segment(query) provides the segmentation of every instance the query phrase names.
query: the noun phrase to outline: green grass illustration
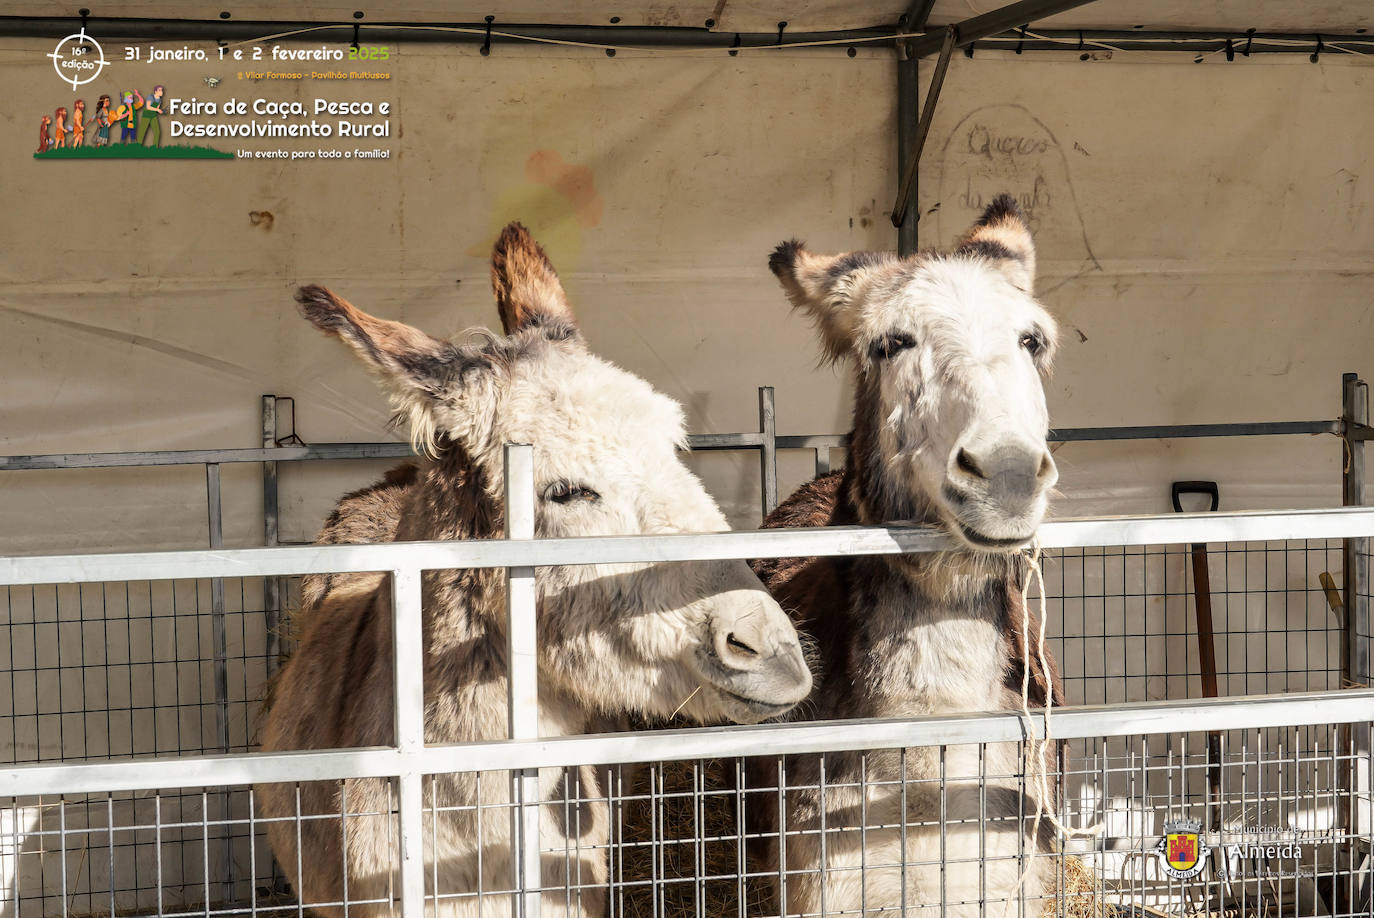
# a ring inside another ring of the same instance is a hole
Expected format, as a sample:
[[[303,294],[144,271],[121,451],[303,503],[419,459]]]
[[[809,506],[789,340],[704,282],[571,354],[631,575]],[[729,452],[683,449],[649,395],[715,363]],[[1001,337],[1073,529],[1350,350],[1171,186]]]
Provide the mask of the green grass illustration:
[[[40,159],[234,159],[234,153],[203,146],[172,145],[159,147],[148,147],[130,143],[126,144],[113,144],[99,147],[89,146],[54,148],[42,153],[35,153],[33,158]]]

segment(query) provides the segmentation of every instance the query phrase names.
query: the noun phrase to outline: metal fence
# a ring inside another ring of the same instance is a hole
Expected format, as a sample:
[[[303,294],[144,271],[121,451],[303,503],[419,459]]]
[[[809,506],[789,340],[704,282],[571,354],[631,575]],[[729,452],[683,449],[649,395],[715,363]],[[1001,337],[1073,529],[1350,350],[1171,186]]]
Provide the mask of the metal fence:
[[[397,842],[434,846],[445,820],[479,833],[514,805],[498,797],[469,813],[438,805],[436,775],[478,760],[484,768],[608,766],[566,786],[562,804],[571,819],[591,808],[606,808],[611,834],[588,851],[563,852],[562,883],[542,885],[550,905],[605,901],[612,915],[776,914],[791,868],[757,866],[768,832],[748,828],[747,812],[788,801],[774,786],[751,786],[737,753],[775,747],[779,732],[707,731],[665,747],[643,734],[606,741],[600,758],[504,763],[511,750],[575,749],[569,740],[440,754],[403,743],[397,750],[206,760],[204,755],[252,751],[261,689],[281,650],[281,615],[299,573],[390,569],[398,595],[414,590],[420,570],[441,567],[581,563],[643,557],[659,560],[933,550],[943,544],[938,536],[903,528],[612,540],[430,546],[404,563],[389,545],[0,560],[0,662],[0,763],[0,795],[0,914],[233,913],[303,908],[274,876],[250,782],[358,774],[389,775],[394,794],[384,813],[314,814],[301,818],[393,819]],[[1054,769],[1066,821],[1104,821],[1110,834],[1059,865],[1060,909],[1124,898],[1151,908],[1180,893],[1138,850],[1198,800],[1198,777],[1220,767],[1224,829],[1241,839],[1259,816],[1288,819],[1324,860],[1302,868],[1316,879],[1304,886],[1288,873],[1187,892],[1198,903],[1264,911],[1319,899],[1329,914],[1368,914],[1358,888],[1368,832],[1368,777],[1370,710],[1351,716],[1353,695],[1294,696],[1277,709],[1242,698],[1196,704],[1202,673],[1184,542],[1209,542],[1219,695],[1330,690],[1369,682],[1369,518],[1361,511],[1260,515],[1230,514],[1051,523],[1042,532],[1050,646],[1061,662],[1070,703],[1114,706],[1059,716],[1054,733],[1071,740],[1071,755]],[[219,462],[263,463],[265,541],[276,543],[276,461],[407,456],[404,444],[293,445],[277,430],[277,397],[265,397],[263,449],[9,458],[0,469],[204,463],[211,546],[219,545]],[[1364,385],[1347,375],[1343,421],[1060,432],[1064,439],[1337,432],[1343,439],[1345,501],[1363,505]],[[884,734],[892,725],[870,725],[798,728],[798,754],[863,750],[861,772],[827,788],[913,789],[930,783],[929,775],[870,776],[866,764],[918,746],[945,760],[954,737],[938,733]],[[758,450],[763,507],[776,503],[776,450],[812,449],[820,473],[841,437],[777,437],[770,390],[760,390],[760,432],[694,437],[693,448]],[[383,898],[413,914],[422,876],[399,861]],[[977,719],[969,742],[988,748],[1007,742],[1005,718]],[[430,867],[429,895],[458,908],[470,893],[444,889],[440,867]],[[924,870],[920,863],[870,861],[857,876]],[[948,773],[938,787],[987,786],[989,776]],[[586,858],[609,864],[605,880],[568,872]],[[835,829],[867,852],[869,823]],[[1120,703],[1143,703],[1136,721],[1116,732]],[[1222,731],[1223,761],[1205,757],[1207,731]],[[92,760],[155,756],[132,766]],[[499,882],[481,893],[500,901]],[[1060,723],[1082,724],[1076,737]]]
[[[555,910],[606,901],[621,914],[751,914],[819,870],[786,861],[760,869],[748,849],[769,833],[748,828],[750,808],[788,812],[790,795],[802,790],[781,761],[773,788],[740,780],[740,757],[761,752],[845,758],[850,767],[815,789],[837,795],[859,786],[862,800],[926,795],[936,802],[987,800],[989,790],[1027,781],[1025,775],[989,773],[987,751],[1044,732],[1043,720],[1028,725],[1015,715],[707,730],[424,747],[421,719],[420,571],[505,566],[517,582],[537,565],[931,551],[951,547],[945,536],[924,529],[891,527],[672,536],[260,549],[0,559],[0,582],[63,596],[64,585],[110,581],[262,583],[268,578],[323,572],[389,570],[395,618],[396,747],[287,754],[198,755],[117,761],[6,766],[0,774],[6,794],[8,899],[15,915],[115,913],[223,914],[329,906],[325,903],[282,903],[271,876],[251,784],[386,777],[390,802],[375,813],[300,813],[299,819],[362,820],[390,820],[395,841],[380,885],[358,882],[350,907],[373,895],[406,913],[486,897],[483,908],[506,907],[517,888],[529,916],[535,892]],[[1311,858],[1273,874],[1204,882],[1192,894],[1260,903],[1318,901],[1332,914],[1366,914],[1358,864],[1368,845],[1368,743],[1374,693],[1365,690],[1197,702],[1154,702],[1064,711],[1053,720],[1054,735],[1076,745],[1052,770],[1065,821],[1107,818],[1116,832],[1087,846],[1087,886],[1074,893],[1100,903],[1122,895],[1139,904],[1180,892],[1148,867],[1147,849],[1167,817],[1199,811],[1209,767],[1221,767],[1220,845],[1254,844],[1257,827],[1282,827]],[[444,806],[436,789],[474,763],[491,773],[591,768],[587,778],[562,782],[566,819],[600,811],[615,815],[604,842],[540,852],[526,845],[521,876],[470,888],[471,865],[445,865],[429,856],[452,831],[476,833],[532,806],[502,795],[505,775],[492,774],[491,802],[464,810]],[[1128,563],[1132,546],[1165,546],[1193,540],[1231,544],[1315,543],[1326,561],[1332,540],[1365,538],[1374,530],[1374,509],[1268,514],[1225,513],[1053,522],[1041,531],[1045,547]],[[932,825],[884,816],[822,830],[834,856],[847,845],[863,858],[869,833],[928,832],[936,845],[929,864],[902,858],[887,864],[879,844],[872,861],[821,870],[810,886],[844,888],[842,872],[851,869],[880,887],[884,872],[949,877],[954,867],[941,848],[960,838],[972,877],[996,872],[999,857],[1021,865],[1025,852],[969,855],[967,827],[991,824],[981,803],[972,810],[943,805]],[[192,749],[207,748],[203,716],[181,717],[204,702],[177,697],[175,721]],[[533,592],[512,593],[512,633],[532,634]],[[662,765],[627,774],[624,763],[716,760],[711,782],[703,765]],[[1222,732],[1223,761],[1209,764],[1203,733]],[[511,694],[529,699],[533,673],[515,672]],[[808,830],[785,828],[777,844],[799,846]],[[625,838],[648,814],[648,838]],[[931,772],[930,755],[950,768]]]

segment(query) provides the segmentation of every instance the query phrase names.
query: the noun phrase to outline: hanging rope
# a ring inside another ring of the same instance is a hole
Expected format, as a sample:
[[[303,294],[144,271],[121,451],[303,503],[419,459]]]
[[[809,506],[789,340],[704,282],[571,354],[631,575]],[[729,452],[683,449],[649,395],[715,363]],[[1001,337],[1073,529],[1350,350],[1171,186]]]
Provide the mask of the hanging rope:
[[[1035,790],[1036,801],[1030,836],[1030,854],[1004,909],[1003,918],[1007,916],[1031,869],[1030,862],[1035,857],[1042,815],[1062,838],[1095,837],[1103,833],[1106,823],[1100,822],[1081,828],[1067,827],[1057,816],[1047,802],[1051,797],[1049,777],[1043,757],[1053,741],[1052,714],[1054,699],[1054,686],[1045,651],[1047,612],[1043,576],[1040,565],[1041,547],[1038,538],[1032,543],[1026,580],[1020,587],[1021,610],[1020,621],[1022,658],[1021,713],[1028,738],[1026,773]],[[1044,737],[1037,742],[1030,707],[1030,675],[1033,664],[1029,636],[1029,594],[1032,582],[1037,586],[1039,619],[1036,653],[1045,691],[1044,722]]]

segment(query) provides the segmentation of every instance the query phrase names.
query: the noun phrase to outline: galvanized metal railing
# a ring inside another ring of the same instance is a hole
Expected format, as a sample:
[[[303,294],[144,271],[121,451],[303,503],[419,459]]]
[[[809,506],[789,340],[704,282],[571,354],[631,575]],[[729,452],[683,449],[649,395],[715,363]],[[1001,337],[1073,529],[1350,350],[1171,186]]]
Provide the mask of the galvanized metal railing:
[[[473,767],[511,770],[515,794],[517,915],[532,918],[539,910],[538,767],[652,761],[657,759],[799,752],[1021,740],[1046,728],[1009,713],[898,721],[861,721],[538,739],[533,572],[539,566],[825,555],[832,556],[935,551],[955,547],[947,534],[917,526],[853,527],[680,535],[533,539],[533,465],[529,446],[508,446],[506,483],[512,538],[501,540],[0,558],[0,585],[184,578],[270,577],[312,573],[386,571],[392,578],[395,746],[379,748],[15,766],[0,767],[0,783],[8,797],[387,776],[397,781],[400,830],[400,901],[404,916],[422,916],[424,908],[422,775]],[[420,574],[425,570],[499,567],[509,569],[510,740],[429,747],[424,745]],[[1054,521],[1043,526],[1039,537],[1045,547],[1141,545],[1318,538],[1365,539],[1374,534],[1374,507],[1285,512],[1182,514]],[[1155,731],[1213,730],[1374,720],[1374,690],[1142,704],[1065,710],[1054,719],[1055,736],[1063,738]],[[1368,769],[1358,780],[1368,794]],[[1369,642],[1367,624],[1359,640]]]
[[[209,552],[71,556],[46,559],[0,558],[0,584],[201,577],[210,579],[219,747],[227,751],[223,577],[264,576],[269,659],[276,657],[277,620],[286,575],[316,572],[383,570],[392,572],[398,635],[418,626],[418,583],[421,570],[452,567],[499,566],[513,569],[511,610],[532,609],[532,564],[569,564],[639,560],[669,561],[729,557],[764,557],[928,551],[950,547],[946,536],[913,527],[783,531],[686,536],[448,544],[438,543],[385,546],[292,547],[222,551],[220,464],[227,462],[261,462],[264,476],[264,540],[269,547],[278,544],[277,461],[405,458],[412,454],[406,443],[340,443],[282,446],[276,418],[278,396],[263,396],[263,448],[0,457],[0,470],[205,465]],[[1370,666],[1368,562],[1371,521],[1358,511],[1309,511],[1285,514],[1231,514],[1058,521],[1043,528],[1042,541],[1046,548],[1321,537],[1345,539],[1346,678],[1366,682]],[[1342,417],[1328,421],[1065,429],[1052,433],[1052,442],[1161,438],[1334,434],[1344,441],[1344,502],[1355,507],[1365,503],[1363,442],[1368,439],[1366,387],[1354,374],[1345,374]],[[841,435],[778,436],[772,388],[759,389],[759,431],[692,436],[692,450],[758,450],[760,459],[760,498],[764,514],[777,504],[777,450],[813,449],[817,475],[830,471],[830,450],[847,446]],[[283,759],[300,765],[313,760],[319,767],[384,761],[383,773],[397,777],[403,811],[419,798],[418,772],[394,766],[418,762],[418,706],[402,701],[403,688],[398,685],[396,718],[401,745],[395,755],[354,760],[355,753],[320,753],[323,759]],[[530,737],[530,721],[515,722],[515,712],[531,709],[522,702],[512,705],[512,737]],[[526,862],[522,889],[538,889],[537,856]],[[221,778],[187,783],[220,785],[233,783],[231,757]],[[533,791],[528,767],[516,787],[527,799]],[[640,761],[622,744],[614,746],[616,761]],[[511,507],[527,503],[532,490],[510,494]],[[123,763],[62,766],[63,770],[116,767]],[[517,675],[511,686],[532,693],[532,683]],[[173,775],[188,762],[217,760],[181,758],[171,765]],[[533,821],[536,807],[516,811]],[[525,473],[517,471],[507,482],[518,483]],[[419,670],[398,664],[397,674]],[[418,640],[404,655],[418,654]],[[414,610],[404,597],[414,592]],[[40,772],[22,771],[36,781]]]

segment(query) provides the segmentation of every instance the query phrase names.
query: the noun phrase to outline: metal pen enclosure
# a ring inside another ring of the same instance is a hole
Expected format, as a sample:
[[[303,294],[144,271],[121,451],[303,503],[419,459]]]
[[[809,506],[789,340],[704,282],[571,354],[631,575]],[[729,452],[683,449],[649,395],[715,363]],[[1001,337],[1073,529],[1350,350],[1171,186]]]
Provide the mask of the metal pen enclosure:
[[[14,851],[21,880],[12,887],[19,908],[25,862],[57,859],[63,878],[91,870],[97,852],[112,864],[140,832],[152,837],[158,913],[228,913],[269,909],[255,880],[265,876],[251,789],[236,791],[243,809],[210,817],[205,808],[213,788],[251,783],[390,776],[396,780],[395,894],[404,913],[419,913],[421,897],[461,899],[533,891],[521,885],[458,892],[444,888],[442,870],[420,854],[442,811],[431,811],[426,829],[422,776],[445,773],[460,763],[480,763],[485,772],[705,757],[730,758],[759,752],[839,754],[842,750],[904,748],[897,792],[909,793],[905,761],[915,748],[935,747],[941,756],[957,744],[1020,743],[1050,727],[1038,714],[1029,725],[1014,713],[910,722],[860,722],[574,738],[426,748],[421,741],[419,571],[446,567],[507,566],[520,570],[544,563],[589,563],[594,560],[688,560],[742,555],[849,554],[939,549],[949,542],[933,532],[898,527],[685,536],[261,549],[3,560],[0,573],[8,583],[47,583],[113,576],[157,577],[174,564],[178,573],[197,578],[379,569],[390,570],[397,631],[415,639],[395,641],[398,745],[389,749],[11,766],[4,771],[16,815],[43,805],[42,795],[62,796],[48,825],[12,836],[41,848]],[[1305,843],[1331,852],[1331,862],[1311,862],[1315,876],[1353,903],[1354,862],[1368,830],[1367,756],[1355,751],[1366,744],[1373,693],[1365,690],[1197,702],[1158,702],[1061,712],[1053,723],[1057,738],[1086,741],[1075,759],[1082,764],[1054,775],[1080,802],[1064,806],[1063,819],[1094,816],[1093,792],[1134,787],[1123,814],[1128,824],[1180,811],[1199,795],[1206,765],[1196,733],[1213,728],[1227,736],[1223,811],[1270,807],[1279,820],[1294,816]],[[1290,536],[1358,537],[1374,529],[1374,511],[1352,509],[1284,514],[1227,514],[1050,523],[1043,534],[1047,547],[1172,543],[1193,536],[1259,543]],[[226,830],[248,854],[245,900],[214,898],[210,869],[213,838]],[[152,796],[151,817],[116,822],[116,807],[142,792],[180,785],[198,788],[202,815],[165,814],[162,793]],[[176,891],[192,893],[189,901],[168,901],[164,845],[200,845],[199,875],[175,874]],[[622,790],[571,794],[567,806],[602,802],[617,809],[642,797]],[[576,896],[589,890],[565,878],[562,884],[534,888],[545,897]],[[990,774],[942,774],[938,793],[960,782],[987,785]],[[742,884],[760,879],[743,868],[738,874],[688,877],[693,884],[720,879]],[[533,594],[513,591],[512,616],[533,615]],[[644,885],[657,896],[684,879],[651,875]],[[761,791],[740,785],[729,792],[757,805]],[[1168,882],[1146,876],[1131,882],[1156,893]],[[113,886],[107,891],[111,909],[128,910]],[[1231,829],[1240,845],[1255,831],[1246,824]],[[55,913],[103,910],[70,906],[64,894]],[[513,805],[496,800],[488,808],[500,819]],[[1148,828],[1127,825],[1126,838],[1148,837]],[[709,792],[700,786],[686,795],[700,806]],[[476,813],[453,814],[483,827],[481,805]],[[684,793],[658,790],[657,806]],[[1230,895],[1260,897],[1242,883]],[[586,851],[554,851],[554,857],[585,857]],[[345,819],[376,818],[378,814],[348,812]],[[745,833],[727,841],[743,851]],[[1089,852],[1104,861],[1114,848]],[[621,897],[634,891],[622,878]]]
[[[392,570],[400,634],[415,630],[419,570],[460,564],[455,555],[389,563],[385,545],[347,555],[321,548],[5,561],[11,696],[6,739],[14,781],[1,851],[15,913],[82,914],[153,908],[201,913],[262,910],[289,900],[273,876],[247,781],[386,773],[395,778],[399,842],[397,900],[468,895],[444,889],[437,866],[427,882],[415,872],[418,816],[438,754],[413,743],[402,752],[323,753],[283,758],[306,769],[277,772],[239,756],[252,748],[255,704],[278,652],[277,621],[289,574],[318,570]],[[1152,726],[1113,733],[1116,706],[1079,721],[1081,736],[1063,730],[1069,712],[1054,719],[1056,737],[1075,740],[1071,765],[1059,772],[1066,821],[1105,821],[1113,834],[1085,856],[1136,900],[1158,899],[1169,883],[1119,853],[1123,844],[1138,846],[1201,788],[1206,746],[1184,723],[1225,731],[1223,811],[1273,811],[1322,836],[1331,857],[1311,869],[1325,884],[1288,893],[1330,897],[1358,910],[1358,852],[1367,834],[1369,729],[1355,717],[1335,728],[1357,695],[1285,699],[1282,718],[1269,724],[1265,705],[1245,698],[1198,706],[1178,702],[1197,695],[1198,668],[1189,633],[1184,541],[1229,542],[1214,558],[1222,696],[1331,690],[1368,682],[1367,514],[1308,512],[1257,517],[1245,514],[1049,524],[1043,535],[1051,630],[1047,642],[1063,666],[1069,701],[1076,704],[1142,703]],[[716,763],[608,772],[597,786],[577,786],[563,803],[573,813],[595,802],[613,812],[612,908],[627,914],[693,912],[726,896],[742,914],[757,908],[761,887],[785,888],[788,876],[766,877],[748,865],[744,812],[771,792],[746,786],[729,757],[780,734],[743,732],[739,745],[712,746],[739,731],[701,734]],[[871,532],[757,533],[579,545],[517,544],[498,557],[490,542],[462,562],[512,565],[512,610],[532,613],[532,594],[515,589],[532,556],[542,563],[584,563],[604,549],[621,558],[747,556],[936,549],[943,541],[917,529]],[[211,548],[217,548],[218,461],[260,461],[270,481],[276,457],[404,455],[403,444],[276,447],[275,398],[265,397],[264,449],[127,457],[21,457],[10,468],[131,462],[206,462]],[[1346,501],[1359,506],[1366,410],[1360,380],[1346,376],[1343,421],[1182,429],[1180,435],[1340,432],[1343,444]],[[813,448],[821,472],[841,437],[778,437],[771,427],[772,391],[760,391],[760,433],[700,436],[692,447],[757,449],[762,457],[761,498],[776,502],[776,449]],[[797,727],[797,752],[919,747],[918,731],[887,743],[868,725]],[[607,741],[605,756],[560,766],[659,761],[673,748],[641,736]],[[416,736],[420,688],[398,685],[398,737]],[[233,752],[229,759],[45,766],[129,755],[194,756]],[[438,809],[429,819],[476,819],[523,811],[518,797],[464,814]],[[1006,742],[1006,715],[976,719],[970,743]],[[1072,437],[1162,435],[1167,429],[1071,432]],[[583,889],[564,870],[561,888],[544,884],[544,895],[571,897]],[[1316,575],[1341,569],[1345,596],[1333,596]],[[496,770],[500,754],[484,747],[460,755]],[[540,889],[538,859],[510,889]],[[275,542],[274,490],[266,487],[266,541]],[[706,824],[722,806],[735,814],[733,827]],[[1230,729],[1243,711],[1252,711],[1255,733]],[[394,648],[414,673],[418,644]],[[905,751],[894,787],[910,793]],[[1235,894],[1258,902],[1266,897],[1241,885]],[[652,837],[632,837],[647,817]]]

